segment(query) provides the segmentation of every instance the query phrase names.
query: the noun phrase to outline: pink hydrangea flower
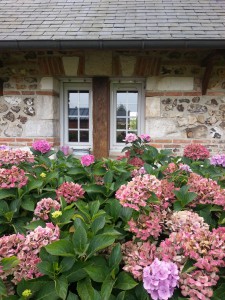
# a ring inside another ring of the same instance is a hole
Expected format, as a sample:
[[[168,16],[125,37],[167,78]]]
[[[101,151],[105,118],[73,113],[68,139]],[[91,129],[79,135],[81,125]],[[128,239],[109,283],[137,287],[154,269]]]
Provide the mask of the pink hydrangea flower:
[[[0,188],[8,189],[13,188],[20,188],[26,185],[28,180],[28,179],[25,174],[24,170],[21,169],[15,166],[12,166],[11,169],[0,168]]]
[[[83,196],[85,192],[82,187],[81,185],[73,183],[74,182],[64,182],[64,183],[60,185],[56,191],[56,193],[59,200],[60,197],[64,197],[66,202],[69,203],[75,202],[76,201],[80,198],[83,198]]]
[[[35,141],[32,145],[33,149],[42,153],[43,154],[49,152],[51,150],[51,146],[49,142],[46,140],[39,140]]]
[[[44,220],[48,220],[49,218],[48,214],[49,214],[52,209],[56,210],[60,210],[61,206],[59,202],[50,198],[44,198],[38,202],[34,211],[34,215],[35,215],[40,218]]]
[[[128,133],[125,138],[124,141],[127,143],[131,143],[137,140],[138,139],[137,135],[132,133]]]
[[[21,163],[26,162],[30,163],[34,162],[34,158],[33,154],[28,151],[23,150],[19,149],[0,149],[0,166],[3,165],[9,165],[7,164],[17,165]]]
[[[35,278],[42,276],[37,267],[37,265],[41,260],[39,256],[40,249],[54,241],[58,240],[60,235],[59,227],[55,226],[51,223],[47,223],[45,228],[38,226],[34,231],[30,231],[26,236],[19,234],[13,234],[8,236],[4,236],[0,238],[0,260],[4,258],[13,256],[14,254],[19,260],[19,264],[8,270],[0,273],[0,278],[5,281],[9,275],[13,278],[9,279],[16,285],[23,279],[27,280]]]
[[[81,158],[81,162],[83,166],[88,166],[94,163],[95,159],[94,155],[83,155]]]
[[[144,142],[150,142],[151,140],[151,139],[150,135],[146,134],[141,134],[140,137],[143,141]]]

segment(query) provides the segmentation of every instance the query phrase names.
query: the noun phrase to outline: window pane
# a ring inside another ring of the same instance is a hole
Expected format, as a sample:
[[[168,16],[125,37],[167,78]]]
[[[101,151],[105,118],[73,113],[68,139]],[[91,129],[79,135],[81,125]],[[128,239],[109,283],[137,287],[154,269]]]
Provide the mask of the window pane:
[[[126,108],[124,104],[121,104],[117,105],[117,116],[126,116]]]
[[[87,128],[88,130],[89,126],[89,118],[88,117],[84,118],[82,118],[84,117],[80,118],[80,128],[85,128],[86,129]]]
[[[117,118],[117,129],[126,129],[126,119],[124,118]]]
[[[131,118],[129,119],[128,120],[128,130],[137,130],[137,118]]]
[[[69,91],[68,94],[68,111],[69,115],[77,115],[78,111],[79,103],[79,95],[78,91]]]
[[[74,128],[76,128],[77,130],[78,126],[78,119],[77,118],[73,118],[69,117],[68,121],[68,125],[69,129]]]
[[[116,134],[116,142],[119,143],[124,143],[124,141],[122,140],[124,140],[126,135],[126,131],[117,131]]]
[[[80,131],[80,142],[89,142],[89,131]]]
[[[78,142],[78,131],[69,131],[69,137],[68,138],[69,142]]]

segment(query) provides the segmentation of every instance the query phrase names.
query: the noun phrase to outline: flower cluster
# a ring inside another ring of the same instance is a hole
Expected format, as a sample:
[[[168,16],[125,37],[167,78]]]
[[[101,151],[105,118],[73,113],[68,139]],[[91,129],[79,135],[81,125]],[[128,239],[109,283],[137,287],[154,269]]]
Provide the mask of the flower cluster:
[[[212,156],[210,159],[211,166],[212,165],[225,167],[225,154],[219,154]]]
[[[81,164],[84,166],[89,166],[94,163],[95,159],[94,155],[83,155],[81,158]]]
[[[83,196],[85,192],[82,187],[81,185],[73,183],[74,182],[64,182],[64,183],[60,185],[56,191],[57,197],[59,199],[61,198],[59,197],[64,197],[64,198],[67,203],[71,203],[76,201],[81,198],[83,198]]]
[[[59,202],[50,198],[43,198],[42,200],[38,202],[34,211],[34,215],[35,215],[41,219],[44,220],[48,220],[49,218],[48,214],[52,211],[50,210],[60,210],[61,206]]]
[[[0,238],[0,260],[7,257],[16,256],[19,260],[19,264],[7,271],[0,274],[0,278],[4,280],[11,274],[13,275],[12,283],[16,284],[23,279],[28,279],[37,278],[43,275],[38,271],[37,265],[41,260],[38,255],[42,247],[47,245],[54,241],[59,240],[59,228],[50,223],[47,223],[45,228],[38,226],[35,230],[28,233],[26,237],[20,234],[13,234],[8,236],[4,236]]]
[[[43,154],[44,154],[50,151],[51,150],[51,146],[49,142],[46,140],[39,140],[35,141],[32,145],[33,149],[42,153]]]
[[[13,188],[20,188],[26,185],[28,180],[28,179],[25,174],[24,170],[21,169],[15,166],[12,166],[11,169],[0,168],[0,188],[8,189]]]
[[[131,143],[137,141],[135,140],[139,140],[138,139],[137,135],[132,133],[128,133],[125,138],[124,141],[127,143]]]
[[[184,149],[184,156],[189,158],[193,160],[203,160],[209,158],[210,153],[208,149],[202,145],[200,144],[188,144]]]
[[[133,241],[129,241],[125,243],[121,246],[124,264],[126,265],[122,268],[126,271],[132,274],[136,279],[141,280],[142,280],[143,276],[143,268],[147,266],[152,263],[155,257],[156,246],[155,245],[148,242],[143,242],[134,243]]]
[[[5,145],[0,145],[0,150],[9,150],[11,148],[9,146]]]
[[[161,181],[156,178],[155,176],[147,174],[145,174],[142,176],[140,175],[132,178],[132,181],[128,182],[128,184],[127,185],[123,185],[118,189],[116,193],[116,197],[120,202],[122,206],[127,207],[133,208],[135,210],[139,211],[140,207],[144,207],[147,205],[147,201],[150,197],[151,195],[151,191],[155,193],[157,197],[160,197],[162,192],[161,185]]]
[[[141,134],[140,137],[143,142],[150,142],[151,140],[151,139],[150,135],[146,134]]]
[[[194,192],[198,195],[197,196],[189,205],[190,207],[194,207],[198,204],[214,204],[223,206],[224,211],[225,209],[225,190],[220,187],[217,183],[217,182],[209,178],[205,178],[195,173],[191,173],[188,179],[187,183],[190,187],[190,192]]]
[[[152,236],[156,239],[157,239],[162,231],[162,225],[164,218],[161,211],[159,210],[157,206],[155,206],[153,211],[149,212],[149,214],[142,214],[140,213],[138,218],[137,220],[131,219],[128,223],[129,227],[129,231],[135,234],[136,237],[141,239],[141,240],[145,241],[151,236]]]
[[[179,276],[178,275],[178,268],[176,264],[172,262],[169,262],[161,261],[157,258],[155,258],[155,259],[151,264],[151,265],[144,268],[143,271],[143,283],[144,287],[151,296],[152,300],[165,300],[169,299],[173,295],[175,287],[178,285]]]
[[[0,166],[3,165],[9,165],[7,164],[17,165],[24,162],[33,163],[34,161],[34,156],[28,151],[17,149],[0,149]]]

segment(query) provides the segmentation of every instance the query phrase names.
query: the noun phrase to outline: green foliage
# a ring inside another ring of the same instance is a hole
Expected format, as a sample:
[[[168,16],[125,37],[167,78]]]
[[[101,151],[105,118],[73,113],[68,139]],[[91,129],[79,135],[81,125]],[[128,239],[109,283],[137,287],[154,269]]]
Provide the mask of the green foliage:
[[[32,164],[21,164],[21,168],[25,170],[29,179],[27,185],[19,189],[0,189],[0,236],[21,233],[25,235],[39,226],[44,227],[49,222],[60,228],[60,239],[51,243],[42,248],[39,254],[40,261],[37,266],[38,270],[43,276],[29,280],[22,279],[16,286],[15,296],[8,296],[5,281],[0,280],[0,299],[25,299],[22,294],[26,289],[31,290],[32,295],[29,299],[40,300],[133,300],[149,300],[150,296],[144,288],[142,283],[137,281],[128,273],[123,270],[124,263],[121,245],[127,241],[132,240],[133,235],[129,232],[127,223],[132,219],[137,220],[140,213],[128,207],[123,207],[116,198],[115,193],[121,186],[131,180],[132,171],[139,169],[128,162],[130,158],[137,157],[141,159],[146,173],[152,175],[161,180],[166,177],[165,172],[169,163],[173,162],[177,165],[181,162],[189,165],[193,172],[197,173],[206,178],[211,178],[219,183],[221,187],[225,187],[225,169],[210,165],[209,160],[201,161],[193,161],[185,157],[179,158],[172,157],[169,150],[158,150],[149,144],[143,143],[140,138],[130,146],[125,147],[124,152],[129,150],[130,156],[120,160],[105,159],[99,160],[87,167],[83,166],[79,160],[71,155],[65,156],[60,150],[56,153],[52,152],[42,155],[34,151],[36,161]],[[48,220],[37,219],[34,214],[37,202],[44,198],[56,199],[56,190],[63,182],[73,182],[81,185],[85,192],[84,197],[72,203],[67,203],[66,198],[60,197],[60,215],[54,218],[54,208],[50,211]],[[170,208],[176,211],[186,210],[196,198],[197,194],[189,191],[188,181],[189,173],[176,170],[170,174],[170,182],[174,183],[175,188],[174,192],[175,198]],[[197,205],[192,209],[203,217],[205,222],[209,224],[211,229],[225,224],[225,214],[223,208],[219,205]],[[20,262],[16,255],[1,259],[0,266],[4,272],[9,271],[17,267]],[[214,291],[213,300],[222,300],[225,289],[224,274],[221,274],[221,280]],[[159,205],[160,201],[156,194],[151,192],[144,210],[147,215],[155,205]],[[195,260],[187,259],[182,269],[182,273],[191,273],[195,268]],[[188,299],[181,296],[180,292],[176,291],[172,300],[183,300]],[[53,153],[56,158],[49,158]],[[164,238],[168,237],[169,233],[167,231]],[[156,243],[160,244],[160,236]]]

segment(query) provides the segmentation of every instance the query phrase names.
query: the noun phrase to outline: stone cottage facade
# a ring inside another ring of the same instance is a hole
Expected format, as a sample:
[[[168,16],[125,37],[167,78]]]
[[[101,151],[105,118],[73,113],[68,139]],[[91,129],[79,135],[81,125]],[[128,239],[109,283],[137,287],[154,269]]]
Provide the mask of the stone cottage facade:
[[[212,153],[225,152],[225,0],[195,1],[140,1],[131,2],[123,1],[97,2],[82,1],[34,0],[36,1],[4,0],[0,14],[1,33],[0,37],[0,143],[18,147],[30,146],[35,139],[48,139],[54,146],[69,145],[77,154],[90,149],[98,157],[119,154],[123,145],[123,138],[129,132],[150,134],[152,138],[152,145],[162,149],[169,148],[175,153],[182,154],[183,148],[187,143],[200,143],[206,145]]]

